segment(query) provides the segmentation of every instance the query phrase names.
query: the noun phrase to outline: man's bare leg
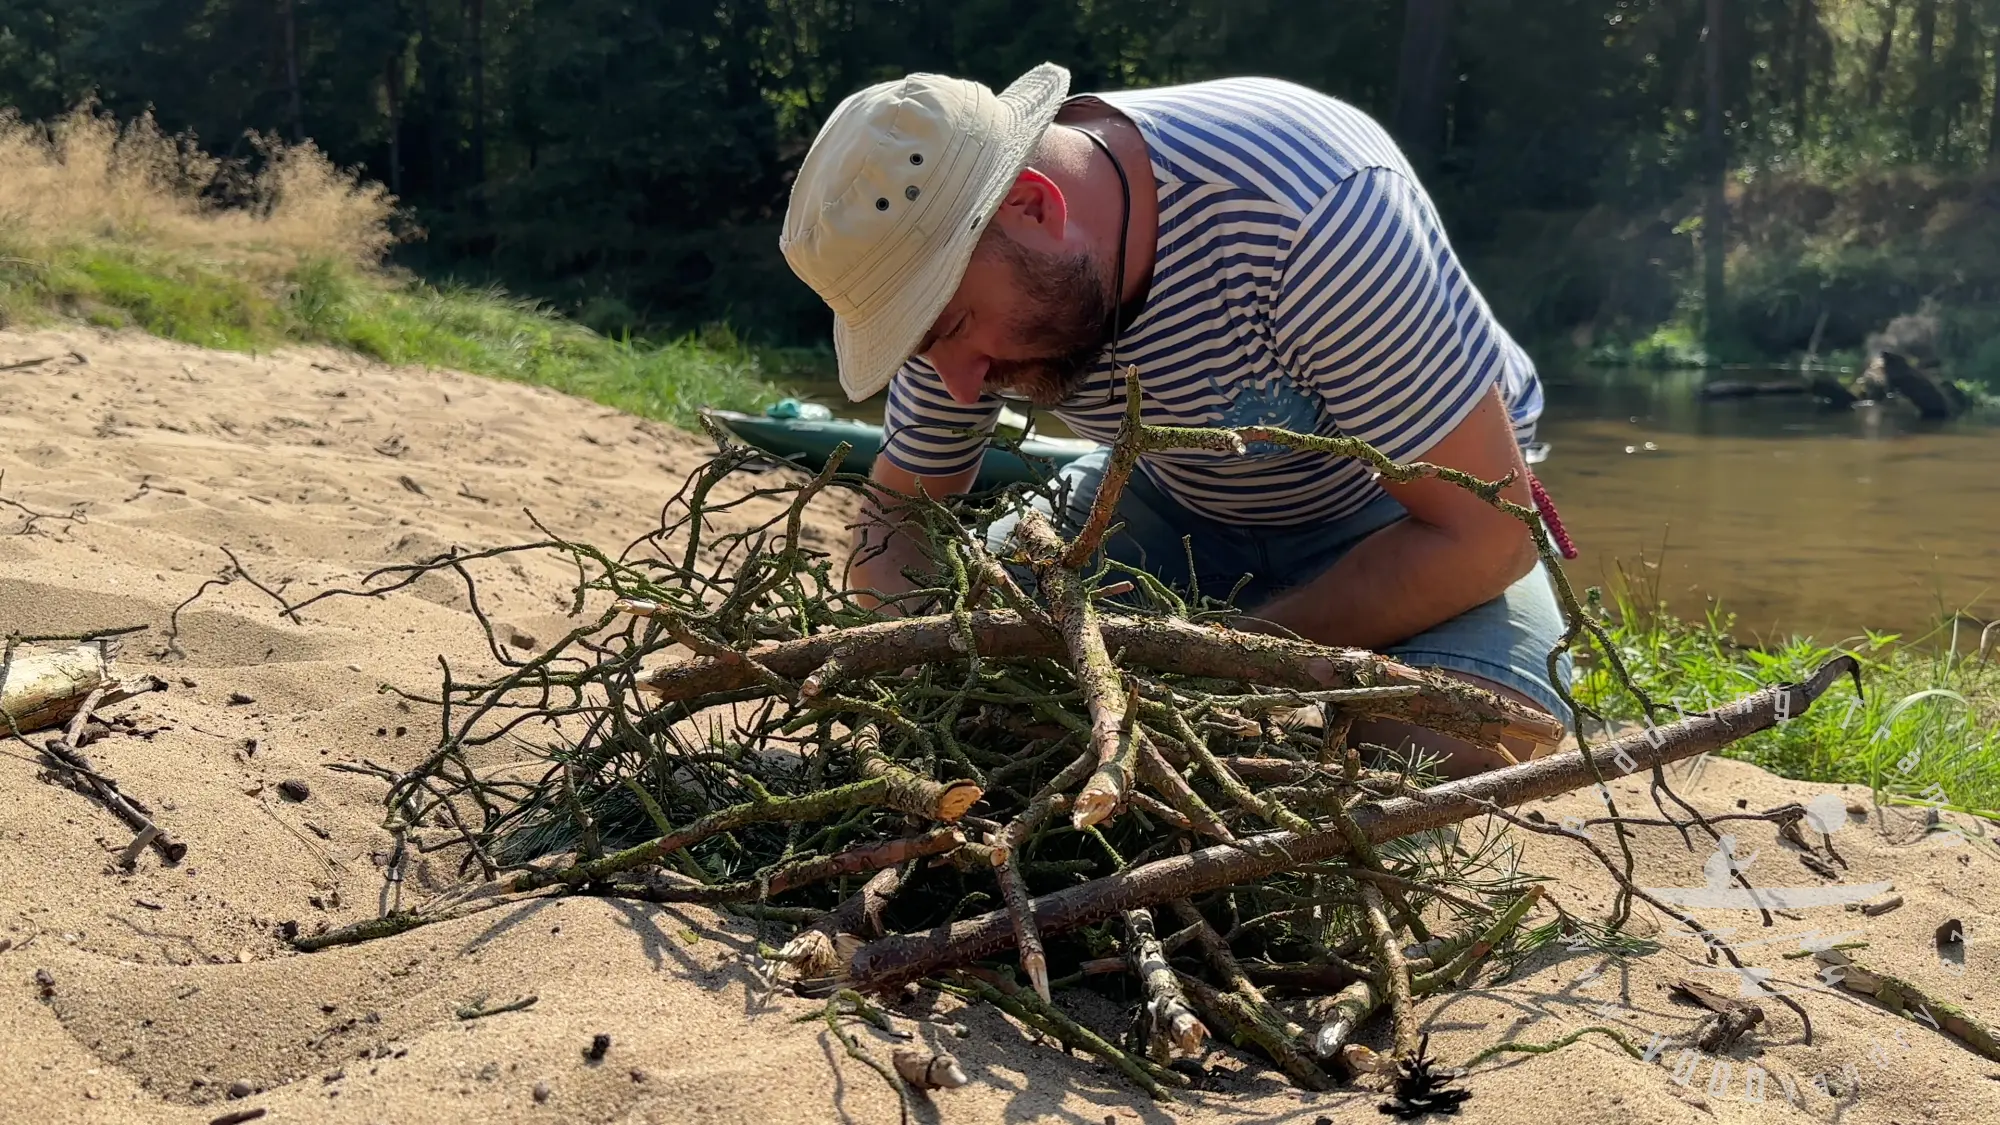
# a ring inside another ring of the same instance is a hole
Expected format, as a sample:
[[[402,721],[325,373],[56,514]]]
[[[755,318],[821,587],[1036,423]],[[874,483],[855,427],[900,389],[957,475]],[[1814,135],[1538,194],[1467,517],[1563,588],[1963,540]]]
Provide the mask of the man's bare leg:
[[[1353,746],[1365,743],[1394,748],[1410,743],[1428,754],[1442,757],[1437,769],[1446,779],[1458,779],[1510,764],[1494,750],[1417,726],[1392,720],[1363,719],[1354,722],[1347,739]],[[1495,693],[1539,713],[1548,713],[1541,704],[1513,689],[1474,674],[1447,669],[1434,669],[1440,673]],[[1536,748],[1531,741],[1510,738],[1502,741],[1519,761],[1528,761]]]

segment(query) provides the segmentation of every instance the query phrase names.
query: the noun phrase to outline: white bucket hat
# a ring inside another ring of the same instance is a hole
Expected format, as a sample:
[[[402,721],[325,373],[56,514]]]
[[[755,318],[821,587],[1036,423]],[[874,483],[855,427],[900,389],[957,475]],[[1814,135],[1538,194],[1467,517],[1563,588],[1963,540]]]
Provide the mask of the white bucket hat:
[[[978,240],[1069,91],[1069,73],[1045,62],[998,94],[976,82],[923,73],[870,87],[848,97],[835,110],[810,148],[793,186],[780,244],[790,266],[835,312],[834,341],[841,383],[849,398],[859,401],[883,390],[955,293]]]

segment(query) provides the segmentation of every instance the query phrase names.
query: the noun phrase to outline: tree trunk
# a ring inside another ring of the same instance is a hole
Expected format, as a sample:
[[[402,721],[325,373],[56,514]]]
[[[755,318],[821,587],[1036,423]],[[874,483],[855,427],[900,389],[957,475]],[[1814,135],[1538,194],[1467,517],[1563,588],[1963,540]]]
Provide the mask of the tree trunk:
[[[1980,98],[1982,82],[1977,72],[1978,36],[1971,0],[1954,0],[1952,12],[1953,18],[1950,47],[1940,71],[1940,79],[1937,89],[1944,113],[1940,138],[1947,145]]]
[[[485,59],[483,25],[484,0],[468,0],[468,15],[473,88],[472,95],[472,134],[471,139],[472,181],[475,186],[483,186],[486,174]]]
[[[443,143],[443,129],[450,103],[450,85],[445,79],[444,56],[434,35],[431,0],[418,0],[418,78],[425,96],[422,105],[423,135],[426,147],[427,191],[433,205],[445,204],[450,196]]]
[[[1706,26],[1704,30],[1704,52],[1706,87],[1703,135],[1705,193],[1702,224],[1704,339],[1712,356],[1720,342],[1721,316],[1725,300],[1724,279],[1727,227],[1725,188],[1727,157],[1723,115],[1723,84],[1721,32],[1723,25],[1723,0],[1706,0]]]
[[[1916,15],[1918,42],[1918,62],[1916,86],[1912,112],[1912,138],[1916,145],[1926,156],[1931,150],[1933,100],[1936,85],[1935,78],[1936,0],[1918,0]]]
[[[1989,115],[1989,131],[1986,150],[1989,164],[2000,163],[2000,37],[1996,37],[1993,50],[1993,87]]]
[[[404,101],[404,44],[399,43],[397,52],[391,56],[385,70],[385,88],[388,123],[388,174],[390,193],[400,198],[403,192],[401,170],[402,161],[401,150],[402,113]]]
[[[1392,112],[1392,129],[1421,173],[1433,169],[1442,153],[1445,136],[1445,109],[1450,76],[1450,52],[1454,0],[1405,0],[1405,19]]]
[[[305,137],[297,44],[296,11],[296,0],[284,0],[283,12],[287,76],[293,143],[301,143]]]
[[[1883,94],[1884,77],[1891,55],[1899,11],[1900,0],[1887,0],[1882,30],[1870,63],[1866,85],[1866,103],[1872,110],[1880,105]]]
[[[1795,0],[1789,72],[1790,96],[1795,144],[1806,141],[1810,118],[1808,102],[1809,79],[1813,63],[1812,41],[1819,24],[1816,0]]]

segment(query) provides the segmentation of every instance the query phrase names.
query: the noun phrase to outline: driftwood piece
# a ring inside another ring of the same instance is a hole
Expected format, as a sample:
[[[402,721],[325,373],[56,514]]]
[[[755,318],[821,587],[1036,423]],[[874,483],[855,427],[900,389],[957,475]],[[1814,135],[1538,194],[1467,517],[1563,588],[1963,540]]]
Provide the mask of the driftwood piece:
[[[111,659],[102,644],[88,643],[57,650],[24,652],[16,650],[0,669],[0,730],[24,733],[58,725],[69,719],[92,692],[112,685]]]
[[[1357,714],[1401,720],[1481,744],[1494,744],[1504,735],[1553,746],[1564,733],[1560,721],[1464,683],[1363,650],[1323,646],[1304,641],[1200,625],[1179,619],[1104,615],[1097,620],[1106,648],[1120,653],[1124,666],[1302,690],[1411,685],[1421,689],[1414,696],[1357,700],[1348,707]],[[923,664],[964,660],[962,626],[949,614],[896,619],[763,646],[744,654],[692,657],[649,670],[638,682],[641,689],[674,701],[759,687],[761,670],[796,681],[810,675],[838,653],[842,677],[862,678]],[[1012,611],[982,610],[966,614],[981,657],[996,660],[1067,656],[1061,632],[1048,632]]]
[[[1695,1046],[1701,1051],[1712,1054],[1728,1051],[1742,1035],[1765,1020],[1765,1013],[1760,1006],[1721,994],[1697,981],[1682,979],[1671,985],[1671,993],[1707,1008],[1713,1015],[1700,1026],[1695,1038]]]
[[[912,1086],[920,1090],[953,1089],[967,1085],[969,1080],[956,1058],[948,1053],[931,1053],[909,1048],[898,1048],[892,1054],[892,1063],[897,1074]]]
[[[1858,663],[1844,655],[1822,666],[1806,683],[1772,686],[1714,710],[1598,746],[1587,761],[1580,751],[1569,751],[1434,787],[1420,793],[1357,808],[1352,817],[1368,839],[1376,844],[1481,815],[1490,803],[1514,805],[1595,784],[1598,777],[1634,772],[1714,751],[1778,723],[1781,705],[1786,716],[1799,716],[1842,675],[1858,675]],[[1036,901],[1034,914],[1041,933],[1062,932],[1131,909],[1257,880],[1285,869],[1346,854],[1351,846],[1345,832],[1333,827],[1308,833],[1272,832],[1140,865],[1097,880],[1053,892]],[[853,959],[852,974],[859,988],[894,988],[947,966],[994,955],[1008,946],[1012,925],[1006,911],[995,911],[915,934],[889,936],[861,948]]]

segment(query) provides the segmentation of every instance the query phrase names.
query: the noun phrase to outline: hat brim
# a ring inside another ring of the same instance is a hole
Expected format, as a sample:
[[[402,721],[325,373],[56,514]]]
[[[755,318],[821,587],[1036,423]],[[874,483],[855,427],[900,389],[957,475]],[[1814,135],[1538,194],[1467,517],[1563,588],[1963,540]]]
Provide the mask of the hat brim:
[[[1068,92],[1069,74],[1063,67],[1045,63],[1027,73],[996,96],[1003,117],[979,157],[981,164],[967,180],[975,189],[966,216],[952,222],[951,232],[889,298],[863,318],[836,316],[833,336],[841,384],[851,401],[860,401],[881,392],[913,352],[956,291],[984,229],[1019,176],[1033,150],[1060,109]]]

